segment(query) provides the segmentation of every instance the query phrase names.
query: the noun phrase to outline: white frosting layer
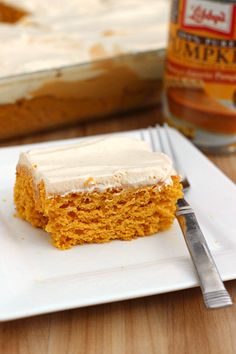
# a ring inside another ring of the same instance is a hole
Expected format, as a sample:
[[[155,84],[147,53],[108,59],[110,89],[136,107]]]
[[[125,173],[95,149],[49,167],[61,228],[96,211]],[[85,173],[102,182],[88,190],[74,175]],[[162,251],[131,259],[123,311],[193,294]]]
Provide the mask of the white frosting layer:
[[[168,156],[162,153],[152,152],[148,144],[144,141],[122,137],[109,137],[87,142],[47,149],[33,150],[25,153],[21,153],[18,166],[24,166],[31,170],[35,183],[44,182],[47,194],[50,198],[50,194],[65,195],[72,192],[101,191],[112,188],[132,187],[136,187],[148,185],[154,185],[158,183],[172,184],[171,176],[175,174],[172,166],[172,162]]]
[[[167,27],[169,12],[169,1],[165,0],[71,0],[64,1],[59,0],[5,0],[5,4],[14,5],[26,10],[30,13],[15,25],[0,23],[0,77],[31,72],[85,62],[89,62],[97,59],[113,57],[118,54],[160,49],[165,47],[167,36]]]

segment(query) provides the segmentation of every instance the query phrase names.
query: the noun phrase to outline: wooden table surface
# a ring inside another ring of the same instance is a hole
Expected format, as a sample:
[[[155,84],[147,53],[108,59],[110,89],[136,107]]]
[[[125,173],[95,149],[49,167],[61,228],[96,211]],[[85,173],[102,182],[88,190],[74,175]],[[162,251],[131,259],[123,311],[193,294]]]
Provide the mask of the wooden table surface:
[[[200,290],[196,288],[176,292],[114,303],[60,312],[7,322],[0,323],[0,354],[7,354],[92,354],[183,354],[236,354],[236,306],[224,309],[207,311],[204,307]],[[159,108],[136,114],[120,116],[98,121],[79,124],[75,127],[7,142],[0,144],[2,146],[68,138],[91,135],[102,133],[128,130],[145,127],[158,121],[160,115]],[[236,154],[227,156],[208,156],[227,175],[236,183]],[[230,281],[225,284],[235,302],[236,302],[236,281]]]

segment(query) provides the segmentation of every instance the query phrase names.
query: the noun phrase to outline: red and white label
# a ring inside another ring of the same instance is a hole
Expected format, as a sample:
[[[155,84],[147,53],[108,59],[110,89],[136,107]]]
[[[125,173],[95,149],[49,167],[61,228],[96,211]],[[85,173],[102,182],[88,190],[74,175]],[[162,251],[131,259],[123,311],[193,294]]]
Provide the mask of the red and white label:
[[[233,29],[234,11],[234,5],[232,4],[221,3],[212,1],[200,0],[185,0],[184,5],[184,9],[183,13],[182,22],[183,27],[205,29],[209,29],[215,32],[226,34],[231,34]]]

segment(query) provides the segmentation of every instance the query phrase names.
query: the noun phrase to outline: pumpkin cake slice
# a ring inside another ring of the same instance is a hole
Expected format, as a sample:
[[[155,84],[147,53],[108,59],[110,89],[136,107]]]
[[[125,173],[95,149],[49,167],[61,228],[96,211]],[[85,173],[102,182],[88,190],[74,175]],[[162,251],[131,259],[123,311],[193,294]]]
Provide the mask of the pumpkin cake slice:
[[[60,249],[66,249],[78,244],[91,243],[101,243],[117,239],[122,240],[129,240],[142,236],[150,235],[170,227],[174,219],[177,199],[182,197],[182,191],[179,177],[172,168],[172,162],[169,157],[162,153],[152,152],[148,144],[143,141],[124,137],[108,137],[71,145],[66,145],[55,148],[43,148],[21,153],[16,170],[16,179],[14,191],[14,198],[18,216],[29,222],[35,227],[40,227],[47,231],[51,236],[53,244]]]

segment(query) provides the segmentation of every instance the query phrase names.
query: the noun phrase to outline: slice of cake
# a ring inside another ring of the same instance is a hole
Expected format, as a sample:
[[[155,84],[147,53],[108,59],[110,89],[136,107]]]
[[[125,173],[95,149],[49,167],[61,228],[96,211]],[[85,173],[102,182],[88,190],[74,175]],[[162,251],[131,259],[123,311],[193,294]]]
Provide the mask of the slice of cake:
[[[124,137],[110,137],[54,148],[43,148],[21,153],[17,167],[14,197],[18,216],[30,222],[33,226],[42,228],[51,234],[53,244],[60,249],[66,249],[78,244],[107,242],[114,239],[125,240],[130,240],[140,236],[150,235],[170,227],[174,219],[177,199],[182,197],[180,179],[173,170],[170,158],[162,153],[152,152],[148,144],[143,141]]]

